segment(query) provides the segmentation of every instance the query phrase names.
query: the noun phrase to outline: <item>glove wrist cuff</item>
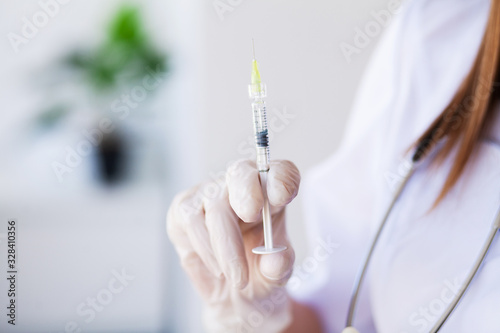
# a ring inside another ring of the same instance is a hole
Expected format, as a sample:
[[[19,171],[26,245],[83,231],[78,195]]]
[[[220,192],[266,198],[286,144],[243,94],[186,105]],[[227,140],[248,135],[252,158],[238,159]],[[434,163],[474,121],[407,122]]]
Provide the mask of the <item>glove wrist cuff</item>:
[[[291,308],[291,302],[285,288],[276,288],[267,298],[256,300],[242,300],[230,307],[206,307],[203,315],[204,325],[207,333],[235,332],[240,333],[252,333],[256,332],[263,333],[274,333],[281,332],[290,325],[292,321]]]

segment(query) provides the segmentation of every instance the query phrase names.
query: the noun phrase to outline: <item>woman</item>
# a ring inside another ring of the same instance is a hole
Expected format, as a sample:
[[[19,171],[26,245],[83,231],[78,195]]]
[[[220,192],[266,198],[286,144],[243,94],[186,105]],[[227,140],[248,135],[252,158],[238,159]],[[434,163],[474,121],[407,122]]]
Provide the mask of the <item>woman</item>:
[[[252,248],[263,243],[260,216],[262,203],[257,170],[251,161],[240,161],[229,168],[220,191],[208,191],[214,184],[203,184],[176,197],[169,211],[167,222],[168,233],[180,256],[183,266],[206,302],[205,325],[209,332],[340,332],[344,328],[352,285],[358,268],[397,186],[407,171],[408,158],[414,157],[418,164],[389,218],[370,264],[370,269],[361,293],[354,326],[361,332],[428,332],[456,293],[483,244],[499,206],[500,174],[500,122],[498,118],[496,86],[500,45],[500,0],[415,0],[404,4],[379,43],[366,73],[340,149],[327,161],[309,172],[302,187],[305,203],[306,227],[317,265],[310,266],[310,274],[303,274],[284,287],[292,272],[294,254],[285,231],[285,206],[297,195],[300,179],[299,172],[290,161],[275,161],[270,168],[268,193],[273,212],[275,242],[288,245],[288,251],[262,256],[251,254]],[[500,326],[500,246],[496,240],[476,278],[462,301],[444,325],[440,332],[500,332]]]

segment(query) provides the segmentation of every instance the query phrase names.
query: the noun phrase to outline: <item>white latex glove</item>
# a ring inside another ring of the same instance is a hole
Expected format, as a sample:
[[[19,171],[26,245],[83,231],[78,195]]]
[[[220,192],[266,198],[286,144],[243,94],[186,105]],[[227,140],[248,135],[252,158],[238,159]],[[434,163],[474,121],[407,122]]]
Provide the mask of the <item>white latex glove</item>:
[[[300,181],[299,171],[293,163],[288,161],[273,161],[270,166],[267,188],[273,223],[274,244],[288,246],[287,250],[273,254],[257,255],[251,252],[252,248],[263,245],[262,217],[263,197],[257,169],[254,161],[242,160],[235,163],[228,168],[225,179],[216,182],[206,183],[177,195],[170,208],[167,217],[167,232],[179,255],[183,267],[205,301],[204,325],[208,332],[280,332],[291,323],[291,310],[289,298],[284,287],[292,272],[295,255],[287,237],[285,225],[285,206],[293,200],[297,194]]]

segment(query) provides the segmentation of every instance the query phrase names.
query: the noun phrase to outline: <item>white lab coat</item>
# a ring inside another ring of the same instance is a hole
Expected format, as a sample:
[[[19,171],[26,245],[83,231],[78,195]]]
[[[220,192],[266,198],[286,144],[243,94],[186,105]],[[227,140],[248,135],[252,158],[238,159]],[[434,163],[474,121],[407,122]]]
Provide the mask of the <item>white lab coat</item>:
[[[477,52],[486,24],[489,8],[488,0],[413,0],[405,3],[381,38],[362,82],[341,147],[331,158],[315,168],[304,177],[302,192],[311,253],[303,263],[297,263],[296,272],[289,285],[293,297],[314,307],[320,315],[327,332],[340,332],[344,326],[353,280],[384,212],[393,194],[394,183],[405,170],[400,166],[406,150],[446,106],[469,70]],[[369,274],[363,287],[354,325],[363,333],[373,332],[392,333],[427,332],[450,301],[481,248],[500,204],[500,117],[495,130],[482,139],[477,160],[466,171],[456,185],[435,210],[429,211],[450,171],[451,157],[439,169],[431,168],[426,160],[418,167],[391,214],[370,266]],[[463,300],[442,328],[440,332],[500,332],[500,238],[494,243],[485,263]],[[314,251],[329,241],[337,243],[333,251]]]

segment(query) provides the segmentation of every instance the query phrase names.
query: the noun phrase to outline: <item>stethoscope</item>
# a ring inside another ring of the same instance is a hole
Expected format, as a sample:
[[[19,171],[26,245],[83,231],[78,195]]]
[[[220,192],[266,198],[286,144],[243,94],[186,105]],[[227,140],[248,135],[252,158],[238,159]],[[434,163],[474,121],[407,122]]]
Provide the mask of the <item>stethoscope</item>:
[[[358,298],[362,283],[364,279],[373,253],[388,218],[394,206],[419,162],[424,154],[425,145],[421,142],[419,146],[415,151],[412,157],[408,170],[396,190],[391,202],[386,210],[363,263],[360,267],[354,282],[350,302],[346,325],[342,333],[360,333],[352,326]],[[485,241],[481,250],[463,283],[453,299],[444,312],[429,332],[432,333],[438,332],[454,310],[470,285],[477,273],[487,254],[500,227],[500,208],[492,224],[491,230]]]

